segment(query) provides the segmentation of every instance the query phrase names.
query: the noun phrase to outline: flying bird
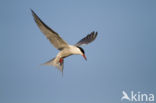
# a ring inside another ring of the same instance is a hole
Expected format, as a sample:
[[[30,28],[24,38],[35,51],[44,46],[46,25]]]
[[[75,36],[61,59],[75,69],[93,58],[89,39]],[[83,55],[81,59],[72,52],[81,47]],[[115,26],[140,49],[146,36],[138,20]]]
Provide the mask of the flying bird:
[[[82,47],[79,47],[86,44],[87,44],[91,42],[96,38],[98,33],[93,31],[74,45],[71,45],[69,44],[60,37],[58,33],[57,33],[52,29],[45,24],[37,15],[33,10],[31,10],[32,14],[37,25],[41,31],[53,45],[54,47],[60,51],[56,56],[56,57],[52,59],[45,63],[43,64],[45,65],[54,66],[63,72],[64,61],[64,57],[65,58],[71,55],[81,55],[83,56],[86,61],[87,59],[85,55],[85,52]]]

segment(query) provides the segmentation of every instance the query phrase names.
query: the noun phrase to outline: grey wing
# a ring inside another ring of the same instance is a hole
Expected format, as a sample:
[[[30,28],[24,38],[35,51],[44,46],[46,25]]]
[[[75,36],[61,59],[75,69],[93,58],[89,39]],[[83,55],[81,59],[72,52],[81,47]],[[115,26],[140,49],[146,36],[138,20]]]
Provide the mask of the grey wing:
[[[54,46],[56,48],[60,50],[66,47],[68,47],[68,43],[65,42],[58,34],[59,33],[57,33],[46,25],[36,14],[32,9],[31,11],[33,16],[36,23],[40,29],[43,33],[49,40]]]
[[[85,37],[75,44],[75,46],[79,46],[90,43],[94,40],[96,39],[94,38],[96,38],[98,33],[93,31],[94,32],[92,32]]]

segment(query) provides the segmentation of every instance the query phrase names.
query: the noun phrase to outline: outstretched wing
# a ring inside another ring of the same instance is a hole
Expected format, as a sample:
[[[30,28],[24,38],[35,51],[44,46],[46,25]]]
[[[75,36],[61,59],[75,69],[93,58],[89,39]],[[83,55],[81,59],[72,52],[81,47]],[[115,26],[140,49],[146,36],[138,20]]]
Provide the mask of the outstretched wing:
[[[31,11],[33,16],[36,23],[40,29],[43,33],[49,40],[54,46],[56,48],[60,50],[66,47],[68,47],[68,44],[57,34],[59,33],[57,33],[46,25],[36,14],[32,9]]]
[[[90,43],[94,40],[96,39],[94,38],[96,38],[98,33],[93,31],[94,32],[92,32],[82,39],[77,43],[76,42],[75,46],[79,46],[84,45]]]

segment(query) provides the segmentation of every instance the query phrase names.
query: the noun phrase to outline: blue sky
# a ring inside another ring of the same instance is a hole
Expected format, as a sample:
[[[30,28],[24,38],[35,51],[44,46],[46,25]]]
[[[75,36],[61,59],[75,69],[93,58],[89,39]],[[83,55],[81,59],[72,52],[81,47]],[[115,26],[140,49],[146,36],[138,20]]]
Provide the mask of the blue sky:
[[[12,1],[6,0],[2,0],[0,3],[0,28],[1,26],[0,35],[0,102],[3,103],[74,103],[110,103],[121,102],[120,99],[122,95],[122,91],[124,90],[128,92],[133,91],[145,93],[152,93],[156,95],[156,86],[155,82],[156,74],[156,53],[156,28],[156,1],[154,0],[76,0],[78,1],[70,0],[63,1],[59,0],[44,0],[40,1],[30,0],[16,0]],[[47,25],[55,30],[65,40],[70,44],[74,44],[92,31],[98,31],[97,39],[92,43],[83,47],[85,51],[88,60],[87,62],[80,56],[71,56],[65,59],[64,76],[62,77],[61,73],[54,67],[41,66],[41,64],[56,56],[58,52],[50,43],[40,31],[34,21],[30,9],[33,9],[37,14]]]

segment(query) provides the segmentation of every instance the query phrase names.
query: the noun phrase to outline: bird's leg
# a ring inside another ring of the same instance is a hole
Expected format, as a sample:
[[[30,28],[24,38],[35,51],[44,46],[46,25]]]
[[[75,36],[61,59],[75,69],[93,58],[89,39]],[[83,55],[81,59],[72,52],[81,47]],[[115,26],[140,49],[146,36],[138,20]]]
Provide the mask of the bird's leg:
[[[63,58],[60,58],[59,63],[62,64],[63,62]]]

